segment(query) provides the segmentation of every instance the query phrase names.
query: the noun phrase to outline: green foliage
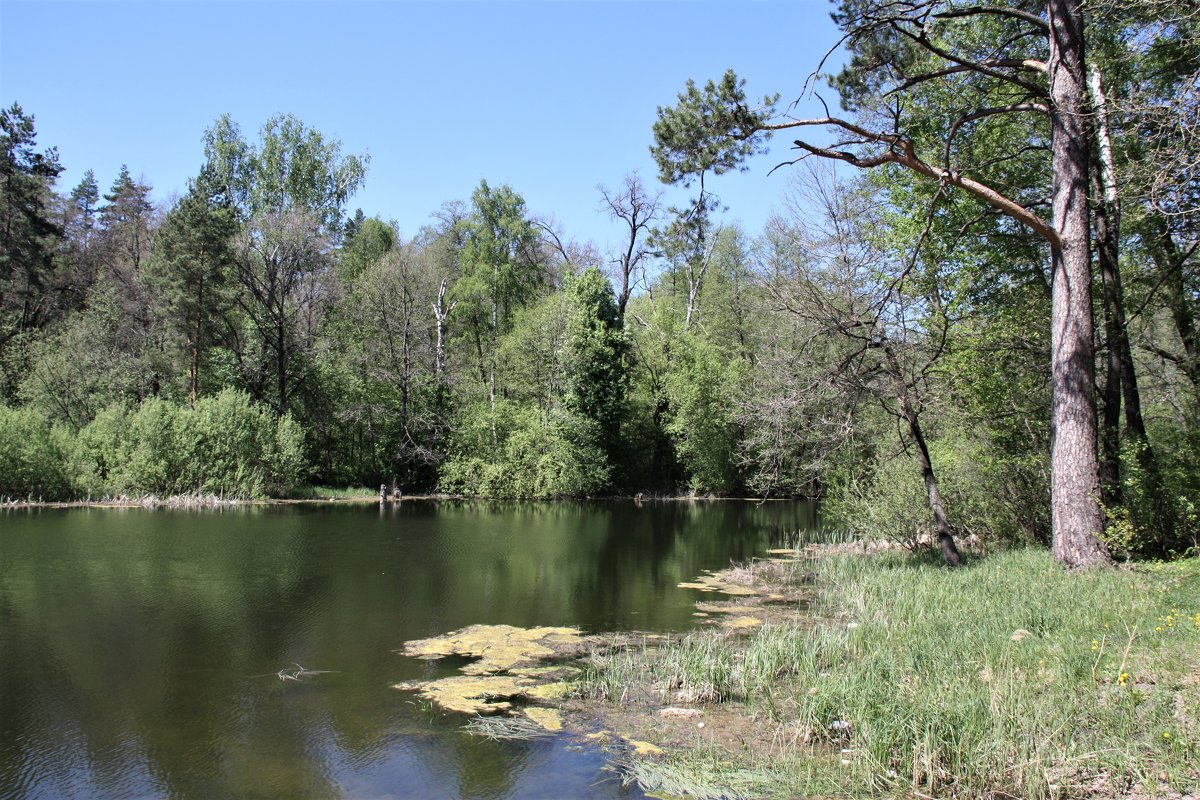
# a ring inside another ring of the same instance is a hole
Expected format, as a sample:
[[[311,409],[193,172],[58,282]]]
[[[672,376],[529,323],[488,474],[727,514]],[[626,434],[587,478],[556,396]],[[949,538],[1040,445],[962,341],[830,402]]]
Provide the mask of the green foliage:
[[[229,390],[198,400],[194,408],[180,407],[152,397],[132,410],[117,405],[104,410],[78,436],[73,459],[78,493],[95,496],[142,494],[211,494],[243,498],[284,495],[297,485],[304,472],[303,431],[290,416],[278,417],[268,408],[252,402],[245,393]]]
[[[1146,446],[1127,439],[1121,446],[1122,483],[1124,506],[1110,510],[1109,536],[1116,538],[1123,554],[1134,557],[1145,557],[1151,554],[1178,556],[1200,551],[1200,437],[1195,429],[1164,420],[1156,423],[1150,432],[1166,462],[1162,464],[1162,496],[1151,491],[1138,448]],[[1176,521],[1175,537],[1169,541],[1154,524],[1159,515],[1156,504],[1165,504]]]
[[[242,221],[263,214],[280,214],[294,210],[313,215],[331,235],[339,231],[342,210],[346,202],[362,185],[369,159],[365,156],[342,156],[340,142],[326,139],[320,132],[308,127],[293,114],[273,116],[261,127],[258,144],[247,143],[239,128],[228,115],[221,116],[205,134],[206,169],[210,171],[226,202],[237,210]]]
[[[733,398],[742,378],[740,362],[726,363],[715,345],[698,336],[684,335],[675,342],[673,364],[667,382],[667,393],[670,399],[671,413],[665,429],[671,436],[680,463],[689,475],[688,487],[697,492],[729,493],[739,485],[736,464],[738,433],[733,413]]]
[[[393,250],[397,245],[397,235],[394,227],[373,216],[364,220],[355,227],[352,234],[343,242],[342,255],[340,261],[340,274],[343,281],[352,285],[363,271],[375,264],[387,253]]]
[[[513,314],[533,300],[542,286],[544,276],[537,259],[537,238],[532,222],[528,219],[524,199],[506,184],[494,190],[484,180],[473,193],[471,213],[462,224],[463,243],[460,255],[461,274],[454,286],[453,295],[459,302],[459,317],[465,319],[476,335],[493,342],[511,328]]]
[[[33,117],[26,114],[17,103],[0,111],[0,353],[12,337],[21,331],[39,327],[47,321],[48,307],[43,298],[50,278],[54,248],[62,232],[50,215],[50,188],[62,170],[54,147],[38,153]]]
[[[610,282],[593,266],[568,279],[565,289],[568,305],[568,321],[563,345],[565,378],[564,405],[568,411],[589,423],[596,433],[594,445],[607,455],[606,461],[611,464],[619,457],[621,425],[625,412],[626,376],[624,361],[626,342],[624,333],[621,329],[617,307]]]
[[[69,490],[65,449],[69,445],[64,435],[53,427],[49,419],[43,414],[33,408],[12,408],[0,403],[0,496],[19,499],[36,498],[58,499],[67,495]]]
[[[173,333],[173,343],[183,366],[179,371],[188,370],[199,391],[199,373],[210,349],[219,341],[222,324],[233,305],[230,289],[234,260],[233,238],[238,230],[233,210],[218,203],[210,174],[202,173],[156,231],[152,257],[146,271],[146,279],[161,294],[162,302],[158,310],[166,326]]]
[[[689,78],[685,91],[679,94],[676,107],[658,107],[658,118],[653,127],[655,144],[650,150],[658,165],[660,179],[666,183],[682,182],[686,187],[694,177],[707,171],[720,174],[739,167],[748,156],[765,152],[766,135],[759,128],[773,114],[778,95],[763,98],[762,108],[754,109],[748,108],[742,80],[732,70],[728,70],[719,82],[708,81],[702,90]]]
[[[101,287],[93,292],[86,308],[69,316],[29,348],[30,365],[20,384],[19,395],[22,400],[56,422],[64,423],[72,429],[82,428],[103,408],[114,403],[133,402],[146,395],[153,378],[149,364],[132,351],[124,324],[126,320],[114,291],[109,287]]]
[[[560,410],[546,416],[535,410],[519,410],[507,404],[499,404],[494,420],[486,403],[463,410],[455,440],[457,452],[442,466],[440,484],[443,491],[497,498],[546,498],[589,495],[606,489],[609,483],[609,472],[604,452],[589,442],[596,439],[587,422]],[[490,446],[491,424],[497,426],[502,443],[496,451]]]

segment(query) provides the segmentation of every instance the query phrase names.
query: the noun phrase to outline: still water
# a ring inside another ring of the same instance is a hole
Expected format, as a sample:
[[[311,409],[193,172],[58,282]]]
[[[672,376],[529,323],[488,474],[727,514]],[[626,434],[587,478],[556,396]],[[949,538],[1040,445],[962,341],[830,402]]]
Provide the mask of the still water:
[[[579,626],[589,632],[624,630],[665,631],[691,627],[695,592],[675,586],[703,571],[756,555],[814,523],[811,506],[791,503],[596,503],[512,504],[407,501],[389,510],[365,505],[271,506],[202,511],[89,509],[0,511],[0,797],[7,798],[386,798],[585,798],[642,797],[636,787],[623,787],[600,750],[563,735],[548,740],[495,742],[461,733],[466,716],[431,709],[391,683],[446,674],[452,667],[396,654],[402,643],[476,623]],[[329,673],[281,682],[277,671],[295,664]]]

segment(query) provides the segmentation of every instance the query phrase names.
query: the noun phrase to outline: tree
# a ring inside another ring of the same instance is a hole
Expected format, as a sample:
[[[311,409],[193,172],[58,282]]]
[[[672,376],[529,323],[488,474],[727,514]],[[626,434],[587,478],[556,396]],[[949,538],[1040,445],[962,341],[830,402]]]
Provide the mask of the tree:
[[[615,465],[620,458],[621,424],[625,412],[626,374],[624,367],[625,339],[618,306],[614,299],[611,285],[596,267],[592,267],[568,279],[565,289],[568,305],[568,320],[564,344],[566,381],[564,406],[595,430],[593,444],[606,455],[609,465]]]
[[[276,115],[262,125],[258,144],[247,143],[235,121],[223,114],[205,134],[205,152],[208,169],[242,222],[266,212],[278,214],[294,210],[311,215],[327,237],[336,243],[341,234],[341,220],[345,203],[362,186],[369,160],[366,156],[342,155],[340,141],[327,139],[320,132],[308,127],[294,115]]]
[[[343,240],[339,271],[342,281],[347,284],[353,284],[359,276],[397,246],[396,230],[390,225],[373,216],[357,222]]]
[[[486,384],[489,406],[494,415],[497,399],[497,356],[499,340],[510,329],[514,313],[531,302],[545,282],[537,251],[538,237],[532,223],[527,217],[523,198],[506,185],[494,190],[484,180],[472,196],[472,211],[465,221],[461,261],[461,275],[454,287],[459,313],[466,317],[468,330],[474,345],[479,378]],[[499,442],[493,427],[493,443]]]
[[[93,171],[88,169],[79,184],[71,191],[64,207],[64,229],[66,241],[66,263],[61,283],[64,293],[71,296],[71,306],[81,307],[96,278],[98,266],[98,256],[96,244],[100,196],[99,187]]]
[[[662,193],[651,195],[637,175],[627,175],[619,189],[611,190],[603,186],[598,187],[603,199],[603,205],[612,219],[620,219],[624,227],[624,240],[622,246],[614,255],[611,261],[616,267],[620,287],[617,296],[618,315],[623,322],[628,301],[637,283],[644,279],[644,261],[654,253],[648,241],[661,212],[660,204]]]
[[[339,351],[335,357],[348,361],[350,388],[336,412],[362,440],[371,471],[366,479],[382,481],[398,477],[404,487],[433,485],[433,470],[444,457],[443,433],[445,422],[428,308],[438,286],[423,249],[412,242],[397,245],[360,274],[334,318]],[[346,441],[334,444],[348,450]]]
[[[287,413],[295,395],[305,380],[304,363],[330,295],[325,286],[329,264],[329,244],[320,234],[317,219],[299,210],[255,216],[236,239],[234,275],[239,288],[238,301],[254,335],[254,349],[239,354],[243,369],[257,397],[271,400],[280,416]]]
[[[0,353],[16,334],[44,325],[49,316],[49,301],[46,295],[56,243],[63,231],[52,219],[49,212],[50,191],[61,170],[55,148],[39,152],[36,148],[35,120],[15,102],[10,108],[0,110]]]
[[[864,0],[845,0],[835,17],[852,52],[852,61],[840,80],[844,100],[861,115],[858,121],[831,116],[775,120],[772,97],[755,109],[747,104],[742,82],[731,72],[700,94],[690,84],[676,108],[661,110],[656,130],[660,168],[672,178],[696,151],[727,168],[738,164],[774,131],[825,126],[843,138],[825,147],[798,138],[794,144],[803,157],[816,156],[867,169],[896,165],[940,184],[946,191],[961,190],[1040,236],[1050,248],[1052,284],[1052,539],[1055,556],[1069,567],[1108,562],[1110,556],[1098,536],[1104,527],[1099,504],[1089,250],[1089,136],[1084,123],[1086,107],[1086,67],[1081,10],[1075,0],[1048,0],[1046,18],[1019,8],[985,6],[960,8],[937,0],[886,5]],[[1052,213],[1049,220],[974,175],[969,165],[951,163],[955,142],[975,122],[1008,114],[1044,114],[1050,121]],[[961,95],[979,103],[953,120],[938,147],[905,130],[909,106],[901,99],[924,84],[956,82]],[[982,22],[1007,29],[994,38],[972,37],[969,25]],[[1041,61],[1020,49],[1032,40],[1046,48]]]
[[[226,114],[205,133],[206,174],[211,176],[215,194],[234,211],[243,229],[238,241],[235,280],[240,289],[238,300],[249,326],[247,341],[239,341],[236,351],[245,378],[260,400],[270,397],[280,414],[286,412],[305,382],[301,363],[333,295],[330,254],[341,236],[344,204],[362,184],[367,164],[366,156],[342,156],[340,142],[327,139],[292,115],[274,116],[263,125],[258,143],[247,142],[234,122]]]
[[[200,392],[200,374],[205,352],[217,342],[225,323],[225,315],[233,302],[228,290],[234,263],[233,238],[238,231],[233,211],[214,197],[211,176],[203,173],[190,183],[188,192],[166,216],[156,235],[148,277],[161,294],[163,302],[161,310],[166,325],[171,328],[187,356],[189,404],[194,407]]]
[[[836,399],[832,405],[816,411],[815,428],[827,429],[848,416],[853,417],[863,400],[875,400],[896,418],[905,433],[901,443],[913,446],[936,536],[945,564],[957,567],[961,562],[921,419],[922,409],[921,387],[945,347],[948,322],[936,287],[918,287],[913,265],[904,264],[874,241],[871,231],[882,229],[878,198],[864,186],[852,187],[838,180],[831,170],[810,169],[804,183],[810,212],[773,234],[788,243],[768,260],[767,284],[773,300],[786,312],[799,318],[810,336],[826,340],[823,346],[805,346],[820,356],[806,371],[815,386],[804,388],[805,393],[825,394],[820,389],[833,387]]]

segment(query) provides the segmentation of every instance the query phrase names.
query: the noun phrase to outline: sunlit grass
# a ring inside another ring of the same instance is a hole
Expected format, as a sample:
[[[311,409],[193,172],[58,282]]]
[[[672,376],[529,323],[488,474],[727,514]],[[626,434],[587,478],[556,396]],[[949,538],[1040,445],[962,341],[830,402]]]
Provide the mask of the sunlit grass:
[[[290,495],[290,499],[307,500],[321,500],[332,499],[339,500],[362,499],[378,499],[379,493],[378,489],[372,489],[368,487],[356,487],[307,486],[298,488]]]
[[[941,796],[1073,796],[1091,788],[1115,794],[1137,785],[1154,797],[1164,790],[1195,791],[1200,774],[1200,559],[1170,564],[1077,573],[1065,573],[1044,551],[1029,549],[970,559],[962,569],[949,570],[922,556],[892,553],[871,557],[838,555],[803,567],[818,572],[823,623],[813,627],[768,627],[741,641],[710,632],[693,633],[650,654],[622,654],[588,672],[584,685],[599,689],[619,674],[623,684],[679,689],[693,686],[697,701],[741,700],[767,723],[805,732],[793,749],[808,758],[778,757],[754,767],[752,754],[740,756],[765,778],[759,791],[820,792],[835,784],[844,792],[888,794],[911,792]],[[677,754],[660,767],[679,781]],[[789,780],[765,775],[788,769]]]

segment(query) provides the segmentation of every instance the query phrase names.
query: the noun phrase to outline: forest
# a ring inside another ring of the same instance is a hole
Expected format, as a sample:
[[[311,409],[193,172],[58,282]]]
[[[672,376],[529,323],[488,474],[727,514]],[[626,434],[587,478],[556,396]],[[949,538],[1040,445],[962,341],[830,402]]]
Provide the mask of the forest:
[[[634,174],[597,187],[596,202],[624,231],[620,246],[606,253],[550,223],[552,209],[528,209],[517,187],[481,182],[470,197],[432,199],[428,225],[406,240],[394,222],[349,209],[370,164],[291,114],[274,115],[252,136],[226,115],[208,128],[187,193],[161,206],[128,166],[104,189],[89,170],[77,187],[58,186],[59,154],[36,138],[35,111],[14,103],[0,114],[0,497],[49,500],[148,495],[291,496],[310,486],[398,486],[405,492],[534,499],[645,493],[820,498],[827,519],[894,539],[933,536],[952,560],[955,537],[1045,542],[1072,525],[1100,533],[1099,556],[1168,555],[1195,549],[1200,531],[1200,276],[1195,252],[1200,241],[1200,49],[1195,8],[1167,0],[1091,6],[1086,31],[1075,3],[989,5],[843,0],[835,14],[849,59],[830,79],[845,114],[797,120],[778,96],[749,100],[736,73],[687,86],[652,128],[660,181],[688,188],[690,201],[670,207],[654,183]],[[785,143],[776,173],[741,178],[789,183],[789,202],[762,230],[744,230],[706,185],[706,177],[731,171],[782,134],[816,137]]]

